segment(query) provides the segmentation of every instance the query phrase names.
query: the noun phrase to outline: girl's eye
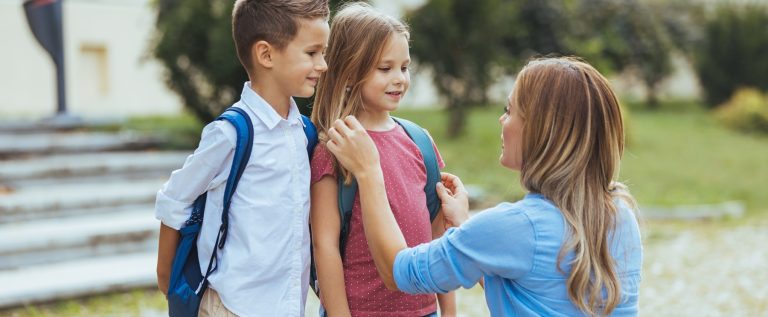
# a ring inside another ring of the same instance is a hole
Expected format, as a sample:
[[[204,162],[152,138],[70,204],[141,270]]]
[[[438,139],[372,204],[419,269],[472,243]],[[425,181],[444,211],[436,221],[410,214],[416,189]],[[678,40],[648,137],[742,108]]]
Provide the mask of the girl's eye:
[[[310,56],[313,56],[317,53],[314,51],[310,51],[312,52],[308,52],[306,53]]]
[[[502,109],[504,110],[503,114],[508,114],[509,112],[509,108],[510,107],[506,106]]]
[[[408,67],[401,67],[401,71],[404,72],[408,71]]]
[[[380,67],[378,68],[380,71],[387,72],[392,68],[388,67]]]

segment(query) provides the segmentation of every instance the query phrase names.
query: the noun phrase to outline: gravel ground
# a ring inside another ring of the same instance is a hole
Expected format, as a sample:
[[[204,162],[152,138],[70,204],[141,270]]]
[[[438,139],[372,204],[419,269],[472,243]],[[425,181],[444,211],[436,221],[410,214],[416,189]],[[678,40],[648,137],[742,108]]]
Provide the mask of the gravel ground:
[[[640,307],[642,316],[759,316],[768,317],[768,223],[754,220],[754,224],[734,226],[724,226],[711,223],[693,223],[682,226],[674,224],[646,224],[646,228],[650,234],[646,237],[644,267]]]
[[[725,316],[768,317],[768,219],[756,220],[743,219],[736,222],[648,222],[643,225],[645,255],[640,307],[642,317],[653,316],[672,316],[676,317],[699,316]],[[132,316],[153,317],[166,316],[165,300],[159,292],[146,290],[122,294],[108,295],[0,312],[0,316]],[[469,290],[460,289],[457,293],[459,316],[468,317],[489,316],[481,288],[476,287]],[[306,312],[308,317],[317,317],[318,300],[310,291]]]
[[[672,316],[676,317],[691,316],[749,316],[768,317],[768,221],[753,221],[757,223],[736,225],[710,222],[648,222],[643,225],[645,257],[640,307],[641,316]],[[458,290],[459,316],[472,317],[489,316],[481,288],[477,287],[471,290]],[[317,316],[309,312],[316,312],[316,299],[310,298],[307,316]]]

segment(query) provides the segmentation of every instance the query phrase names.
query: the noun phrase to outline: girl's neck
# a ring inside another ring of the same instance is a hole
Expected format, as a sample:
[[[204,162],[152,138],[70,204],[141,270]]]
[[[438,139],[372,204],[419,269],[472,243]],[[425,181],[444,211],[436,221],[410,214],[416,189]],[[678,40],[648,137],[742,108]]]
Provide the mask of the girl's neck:
[[[363,127],[367,130],[380,132],[383,131],[388,131],[392,129],[396,124],[392,119],[388,111],[361,111],[356,117]]]

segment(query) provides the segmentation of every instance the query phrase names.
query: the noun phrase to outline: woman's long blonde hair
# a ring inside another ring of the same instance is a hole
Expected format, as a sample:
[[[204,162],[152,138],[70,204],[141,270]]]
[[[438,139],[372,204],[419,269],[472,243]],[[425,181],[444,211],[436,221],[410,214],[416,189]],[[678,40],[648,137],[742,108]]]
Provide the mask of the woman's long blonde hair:
[[[634,200],[623,185],[612,180],[617,176],[624,147],[623,121],[618,100],[606,79],[590,65],[575,58],[564,57],[531,60],[518,75],[512,98],[523,120],[521,182],[528,191],[540,193],[554,202],[561,211],[567,223],[569,235],[560,252],[557,263],[559,270],[563,259],[568,252],[573,252],[574,256],[567,282],[568,293],[571,300],[580,310],[592,316],[610,314],[621,301],[621,284],[617,275],[615,262],[610,253],[610,237],[617,220],[617,208],[614,201],[617,197],[623,198],[630,206],[635,207]]]
[[[377,65],[384,49],[392,35],[399,34],[409,38],[408,28],[403,22],[374,10],[370,5],[363,3],[351,3],[343,6],[333,19],[326,57],[328,68],[318,83],[311,116],[313,122],[317,125],[321,144],[328,140],[326,133],[334,121],[349,115],[358,115],[364,107],[362,96],[362,85]],[[351,174],[334,159],[334,166],[347,183],[351,180]]]

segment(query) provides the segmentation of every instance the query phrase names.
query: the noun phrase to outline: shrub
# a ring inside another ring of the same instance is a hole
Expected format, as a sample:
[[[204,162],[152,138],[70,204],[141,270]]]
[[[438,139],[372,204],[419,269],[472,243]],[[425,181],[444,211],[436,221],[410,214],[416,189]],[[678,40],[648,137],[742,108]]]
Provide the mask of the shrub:
[[[729,98],[740,87],[754,87],[763,91],[768,91],[768,39],[768,4],[755,2],[748,4],[737,4],[731,3],[721,5],[709,13],[705,19],[703,27],[703,35],[694,52],[695,68],[702,86],[707,104],[712,107],[720,104]]]
[[[724,124],[729,127],[743,132],[768,134],[768,95],[762,94],[759,90],[752,88],[739,89],[727,102],[719,106],[719,108],[714,115]]]

